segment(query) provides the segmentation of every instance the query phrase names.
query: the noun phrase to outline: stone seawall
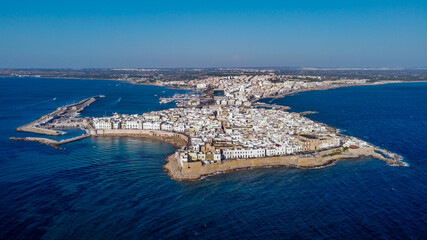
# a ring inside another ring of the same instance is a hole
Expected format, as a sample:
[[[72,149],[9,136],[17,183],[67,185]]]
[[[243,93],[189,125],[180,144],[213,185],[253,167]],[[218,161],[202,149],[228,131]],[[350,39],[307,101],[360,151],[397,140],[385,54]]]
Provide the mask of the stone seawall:
[[[354,159],[364,157],[372,157],[384,161],[390,165],[405,165],[396,159],[389,159],[384,157],[380,154],[376,153],[374,147],[365,147],[367,148],[352,149],[342,152],[342,148],[336,148],[323,151],[312,157],[302,157],[298,155],[281,156],[246,159],[239,159],[223,161],[224,162],[206,165],[202,165],[201,161],[193,162],[183,163],[183,167],[179,166],[176,154],[171,155],[166,159],[167,163],[165,167],[171,177],[177,180],[197,180],[204,176],[220,173],[224,173],[240,169],[284,166],[285,167],[314,168],[329,165],[336,161],[350,159]]]
[[[42,116],[38,119],[34,121],[23,126],[17,128],[16,131],[33,133],[45,135],[61,135],[66,133],[62,131],[50,129],[46,126],[44,127],[40,127],[41,125],[45,125],[50,122],[54,119],[63,117],[67,117],[71,116],[76,113],[83,111],[86,107],[95,102],[97,98],[105,96],[100,95],[89,98],[84,99],[76,103],[64,106],[58,108],[52,112]]]
[[[60,144],[59,143],[58,141],[51,139],[46,138],[30,137],[21,138],[15,137],[10,137],[9,139],[13,140],[22,141],[36,142],[40,143],[56,148],[61,148],[57,146]]]

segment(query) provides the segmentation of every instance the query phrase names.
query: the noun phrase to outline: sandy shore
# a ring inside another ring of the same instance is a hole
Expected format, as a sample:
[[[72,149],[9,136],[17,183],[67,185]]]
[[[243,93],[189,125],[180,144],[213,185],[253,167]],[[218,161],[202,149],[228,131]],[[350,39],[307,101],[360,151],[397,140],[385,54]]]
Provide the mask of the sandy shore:
[[[118,129],[113,129],[109,130],[90,130],[90,136],[95,137],[112,136],[135,137],[139,137],[152,139],[162,141],[170,144],[178,148],[181,148],[187,145],[188,141],[188,137],[183,134],[164,131],[158,130],[140,130]]]

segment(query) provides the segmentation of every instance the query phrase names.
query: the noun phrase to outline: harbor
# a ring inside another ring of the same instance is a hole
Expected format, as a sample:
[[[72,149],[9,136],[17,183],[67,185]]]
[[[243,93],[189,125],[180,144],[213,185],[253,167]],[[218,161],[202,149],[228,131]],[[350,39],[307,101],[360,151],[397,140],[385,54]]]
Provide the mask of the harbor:
[[[10,140],[25,141],[36,142],[50,146],[56,148],[60,149],[61,148],[60,145],[76,141],[90,137],[90,135],[83,135],[74,137],[71,138],[58,141],[52,139],[39,137],[26,137],[22,138],[14,137],[10,137]]]
[[[38,134],[58,136],[66,133],[55,128],[69,128],[73,127],[77,128],[86,126],[87,122],[82,119],[78,118],[79,114],[87,107],[99,98],[106,96],[102,95],[96,96],[84,99],[76,103],[71,104],[57,108],[54,112],[49,113],[32,122],[25,125],[17,128],[16,131],[33,133]]]
[[[86,133],[82,135],[58,141],[53,139],[40,137],[10,137],[11,140],[28,141],[41,143],[52,147],[59,148],[60,145],[80,140],[89,137],[87,129],[90,129],[89,121],[84,118],[80,118],[80,113],[99,98],[106,97],[103,95],[97,95],[97,96],[86,98],[76,103],[71,104],[59,107],[54,111],[43,116],[38,119],[23,126],[17,128],[16,131],[21,132],[25,132],[43,135],[57,136],[66,134],[66,132],[57,129],[66,129],[79,128],[86,131]]]

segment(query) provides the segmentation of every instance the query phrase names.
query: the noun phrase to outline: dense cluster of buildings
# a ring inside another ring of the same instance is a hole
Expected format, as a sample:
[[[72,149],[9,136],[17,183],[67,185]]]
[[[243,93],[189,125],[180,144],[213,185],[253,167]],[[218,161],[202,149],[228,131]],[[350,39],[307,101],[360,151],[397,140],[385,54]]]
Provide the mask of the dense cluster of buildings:
[[[289,155],[312,152],[344,146],[363,145],[355,139],[349,139],[337,134],[335,130],[297,114],[275,109],[257,108],[252,106],[253,102],[262,98],[271,97],[306,89],[319,89],[342,85],[351,85],[364,84],[367,80],[347,80],[325,81],[321,78],[302,76],[297,81],[288,79],[287,75],[276,75],[271,73],[263,75],[245,75],[221,77],[210,77],[195,80],[162,82],[162,85],[184,86],[199,90],[199,92],[211,92],[212,99],[210,100],[200,95],[178,95],[170,99],[162,99],[165,103],[174,99],[186,100],[178,103],[186,108],[177,108],[137,115],[116,114],[112,117],[92,118],[92,124],[95,129],[115,129],[158,130],[183,134],[188,137],[188,144],[186,148],[179,151],[179,162],[186,162],[201,161],[204,165],[231,159],[242,159]]]
[[[92,124],[95,129],[130,129],[159,130],[180,133],[188,136],[189,140],[188,146],[180,152],[182,161],[201,161],[205,164],[231,159],[242,158],[252,158],[272,156],[289,155],[304,152],[309,152],[341,146],[341,137],[325,125],[311,120],[297,114],[278,110],[260,108],[211,105],[200,108],[176,108],[137,115],[114,114],[112,117],[92,118]]]
[[[262,98],[268,98],[280,96],[304,90],[324,89],[348,85],[359,85],[366,84],[367,79],[354,79],[332,80],[325,80],[317,76],[305,76],[283,75],[278,75],[271,73],[263,75],[242,75],[232,76],[210,77],[194,80],[187,81],[181,80],[156,83],[163,86],[168,85],[185,87],[195,89],[202,92],[214,89],[213,96],[215,104],[226,106],[242,106],[247,107],[251,106],[253,102]],[[202,103],[197,95],[192,99],[183,104],[179,104],[179,106],[197,106]]]

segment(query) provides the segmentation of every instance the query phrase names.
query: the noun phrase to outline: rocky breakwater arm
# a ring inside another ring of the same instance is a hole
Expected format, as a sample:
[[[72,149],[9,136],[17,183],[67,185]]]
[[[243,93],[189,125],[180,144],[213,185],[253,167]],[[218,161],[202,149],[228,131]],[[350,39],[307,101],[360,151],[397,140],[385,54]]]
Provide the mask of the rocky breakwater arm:
[[[55,140],[46,138],[32,137],[19,138],[17,137],[10,137],[11,140],[25,141],[38,142],[44,144],[45,144],[52,147],[59,148],[58,146],[59,142]]]
[[[64,123],[64,126],[67,126],[67,122],[72,118],[77,120],[76,115],[82,111],[92,103],[96,101],[96,99],[100,97],[105,97],[102,95],[98,95],[100,96],[96,96],[84,99],[76,103],[64,106],[58,108],[53,112],[47,114],[32,122],[23,126],[17,128],[16,131],[27,132],[46,135],[57,135],[66,134],[65,132],[56,130],[54,129],[50,129],[49,124],[54,120],[59,122],[59,124]],[[79,140],[90,136],[88,133],[83,135],[58,141],[52,139],[39,137],[26,137],[24,138],[12,137],[9,139],[14,140],[37,142],[51,146],[56,148],[60,148],[59,145]],[[84,121],[78,121],[79,125],[77,127],[84,127]],[[73,127],[76,127],[76,123],[73,123]]]
[[[90,137],[90,135],[83,135],[75,137],[67,139],[66,139],[59,141],[53,140],[53,139],[37,137],[28,137],[22,138],[14,137],[10,137],[11,140],[26,141],[36,142],[40,143],[56,148],[60,149],[59,145],[60,145],[76,141],[86,138]]]
[[[60,119],[65,120],[71,117],[84,110],[88,106],[92,103],[95,102],[98,97],[104,97],[102,96],[97,96],[93,97],[87,98],[76,103],[60,107],[55,110],[55,111],[45,115],[34,121],[23,126],[17,128],[16,131],[27,132],[39,134],[50,135],[58,135],[65,134],[65,132],[52,129],[50,129],[46,126],[50,122],[55,119]]]

